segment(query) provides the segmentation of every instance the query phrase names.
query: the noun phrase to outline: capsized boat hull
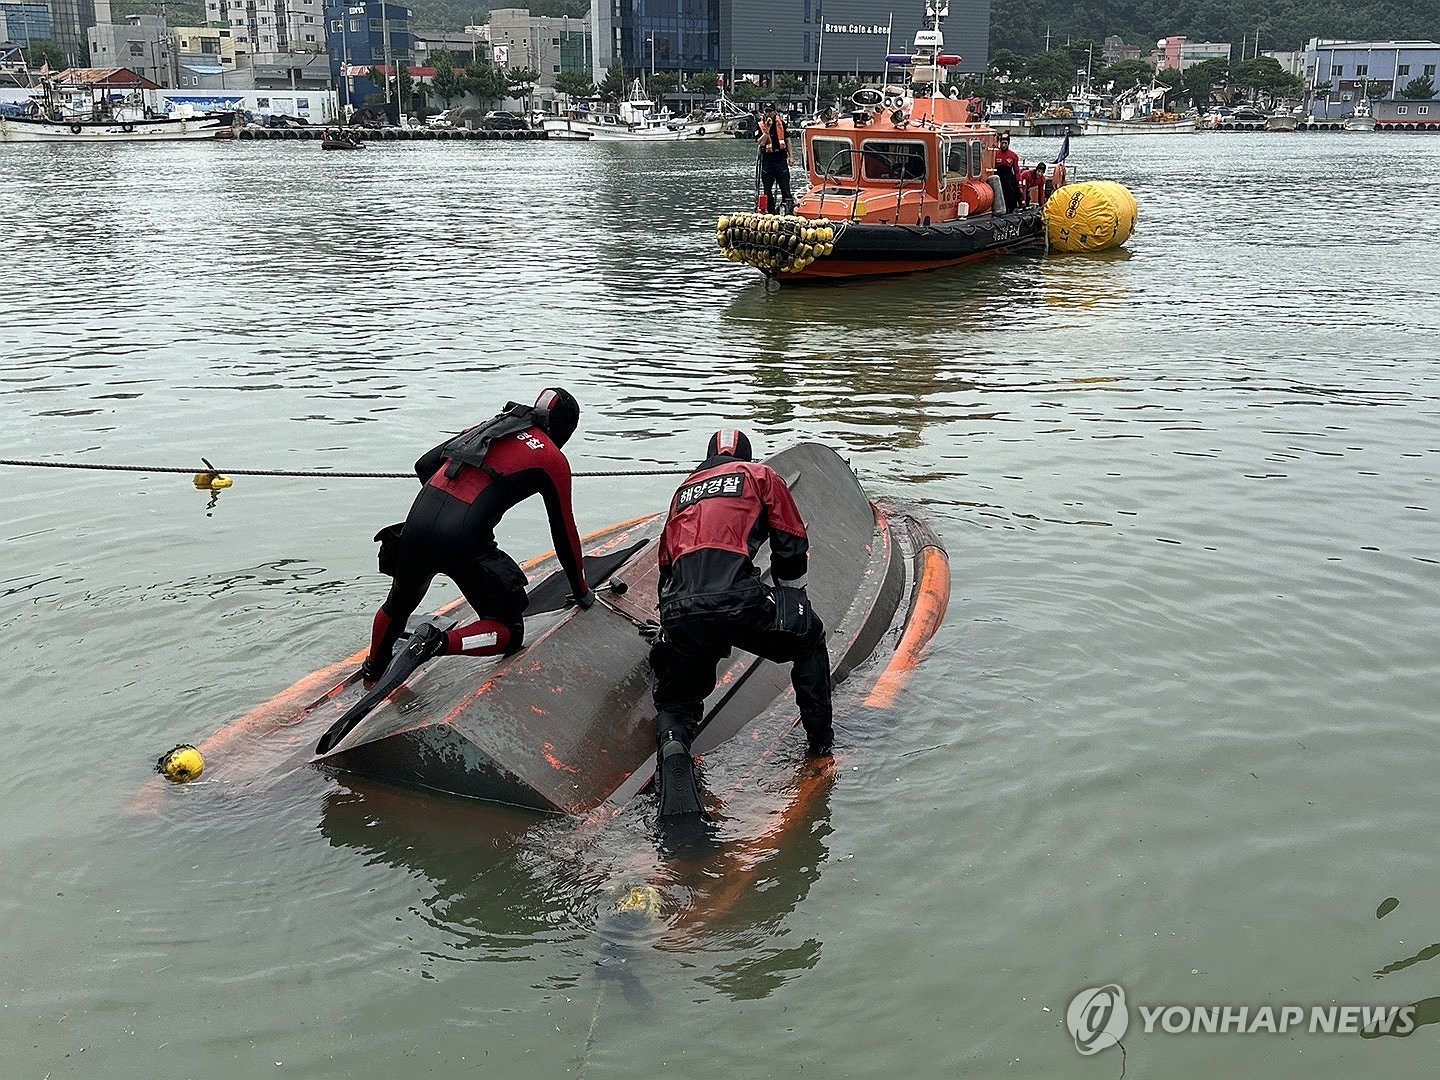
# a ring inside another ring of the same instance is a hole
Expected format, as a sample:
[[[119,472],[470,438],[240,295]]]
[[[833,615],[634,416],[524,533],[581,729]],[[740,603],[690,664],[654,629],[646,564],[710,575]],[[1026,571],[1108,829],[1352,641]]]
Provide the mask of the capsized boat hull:
[[[637,631],[656,616],[657,544],[644,542],[612,573],[628,586],[623,594],[602,589],[592,609],[551,611],[528,618],[526,648],[507,658],[440,657],[429,662],[321,757],[312,755],[316,739],[362,695],[351,661],[320,672],[200,744],[207,757],[207,775],[223,779],[228,757],[242,752],[236,729],[285,741],[285,752],[268,755],[266,771],[279,776],[309,764],[399,784],[575,816],[627,800],[647,786],[653,774],[654,728],[647,643]],[[832,668],[837,682],[878,654],[891,654],[904,671],[915,661],[915,632],[928,641],[948,597],[949,577],[933,568],[945,555],[933,533],[913,511],[869,501],[852,472],[834,452],[817,444],[801,444],[777,455],[769,462],[789,481],[811,536],[810,597],[827,628]],[[694,749],[700,753],[733,739],[759,719],[783,732],[796,722],[788,669],[737,651],[722,668]],[[589,540],[587,553],[614,556],[660,534],[659,514],[610,527]],[[550,572],[531,597],[548,588],[559,568],[552,556],[527,567],[532,579]],[[439,613],[444,622],[474,617],[461,601]],[[875,683],[895,676],[895,665],[865,665]]]

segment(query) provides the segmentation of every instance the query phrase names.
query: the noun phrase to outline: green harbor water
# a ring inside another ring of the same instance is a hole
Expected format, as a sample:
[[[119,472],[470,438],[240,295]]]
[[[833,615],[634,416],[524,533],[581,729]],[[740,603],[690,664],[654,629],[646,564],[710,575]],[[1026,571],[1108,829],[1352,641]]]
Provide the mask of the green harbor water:
[[[0,689],[8,751],[0,760],[0,1078],[34,1080],[469,1077],[1119,1077],[1120,1050],[1078,1054],[1065,1015],[1077,992],[1114,982],[1130,1001],[1124,1075],[1179,1080],[1433,1077],[1440,1036],[1440,871],[1433,824],[1440,641],[1439,139],[1338,133],[1074,139],[1075,172],[1126,183],[1140,202],[1140,231],[1124,250],[1094,257],[1024,255],[902,280],[779,290],[717,253],[713,219],[751,200],[749,145],[374,144],[363,154],[323,154],[314,143],[6,147],[0,155],[0,245],[7,313],[0,325],[0,457],[168,466],[400,472],[442,435],[558,381],[585,409],[571,457],[578,470],[664,469],[693,463],[715,426],[740,425],[766,453],[808,438],[839,448],[871,493],[918,503],[948,545],[952,582],[949,615],[893,710],[839,715],[840,767],[796,831],[746,846],[744,888],[716,904],[739,860],[682,867],[657,850],[641,805],[600,830],[305,771],[247,789],[225,783],[224,755],[196,785],[160,788],[152,763],[175,742],[197,741],[309,672],[361,649],[383,588],[370,535],[405,514],[414,481],[241,477],[214,501],[181,474],[0,468]],[[1411,1035],[1145,1032],[1137,1006],[1417,1006]],[[664,505],[676,478],[650,475],[577,484],[581,531]],[[521,558],[550,546],[541,510],[529,503],[506,518],[502,542]],[[660,889],[660,919],[618,928],[609,908],[641,880]],[[798,755],[756,776],[755,807],[796,783]],[[1016,140],[1026,162],[1057,146]]]

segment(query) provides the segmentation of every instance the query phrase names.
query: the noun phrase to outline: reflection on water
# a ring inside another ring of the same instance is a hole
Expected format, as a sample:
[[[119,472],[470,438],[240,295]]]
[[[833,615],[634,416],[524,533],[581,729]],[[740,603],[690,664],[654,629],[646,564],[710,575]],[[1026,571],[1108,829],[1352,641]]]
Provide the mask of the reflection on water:
[[[886,1075],[901,1044],[916,1075],[1071,1075],[1078,1058],[1055,1017],[1090,978],[1175,990],[1171,1000],[1252,1003],[1302,986],[1324,1001],[1362,985],[1413,1000],[1432,1024],[1435,929],[1394,909],[1366,940],[1348,932],[1386,889],[1418,897],[1440,890],[1440,871],[1415,852],[1425,834],[1440,611],[1435,537],[1440,311],[1420,284],[1435,277],[1430,203],[1440,144],[1421,138],[1215,136],[1213,140],[1094,140],[1072,161],[1136,191],[1144,227],[1123,252],[1097,257],[1016,256],[900,281],[776,289],[717,253],[713,218],[751,197],[753,146],[412,145],[326,156],[313,144],[6,149],[0,177],[0,247],[10,255],[0,363],[6,458],[400,472],[443,434],[551,381],[571,386],[583,404],[576,468],[620,470],[693,464],[714,427],[742,423],[766,450],[816,437],[849,456],[868,491],[924,504],[950,548],[954,601],[892,724],[846,763],[845,779],[786,815],[806,777],[798,760],[750,775],[729,800],[710,851],[659,846],[645,801],[594,828],[298,772],[248,786],[222,754],[195,789],[165,790],[154,820],[118,816],[165,748],[197,739],[313,670],[362,648],[382,587],[370,538],[413,498],[413,481],[240,479],[213,507],[185,478],[0,469],[0,625],[8,660],[3,866],[23,868],[0,906],[10,1073],[58,1077],[80,1059],[111,1080],[176,1074],[173,1016],[207,1016],[194,1059],[238,1075],[462,1076],[478,1061],[517,1078],[563,1075],[592,1025],[607,956],[635,975],[606,992],[586,1075],[670,1075],[677,1046],[703,1048],[681,1070],[701,1080],[802,1060],[819,1075]],[[1371,1074],[1429,1075],[1428,1041],[1327,1039],[1324,1047],[1239,1039],[1146,1041],[1148,1071],[1179,1080],[1241,1075],[1320,1080]],[[645,474],[576,483],[582,528],[663,506],[676,479]],[[658,888],[661,918],[635,927],[609,917],[631,884]],[[505,544],[524,554],[549,546],[543,513],[507,517]],[[879,972],[906,976],[856,1014],[854,994]]]
[[[542,817],[526,811],[342,777],[342,788],[325,793],[319,829],[329,843],[422,875],[430,887],[421,917],[441,934],[427,954],[430,961],[501,961],[526,958],[537,939],[559,942],[587,939],[597,968],[613,967],[631,981],[647,971],[672,977],[707,953],[717,957],[712,968],[687,975],[733,999],[763,998],[818,961],[819,942],[787,945],[779,924],[801,903],[826,861],[830,793],[837,774],[831,763],[785,761],[760,772],[760,786],[733,791],[713,816],[702,841],[676,844],[654,833],[654,798],[640,797],[614,817],[607,812],[582,820]],[[653,911],[620,914],[615,905],[638,885],[655,891]],[[726,772],[712,753],[708,778],[721,783]],[[743,962],[723,960],[739,952]]]

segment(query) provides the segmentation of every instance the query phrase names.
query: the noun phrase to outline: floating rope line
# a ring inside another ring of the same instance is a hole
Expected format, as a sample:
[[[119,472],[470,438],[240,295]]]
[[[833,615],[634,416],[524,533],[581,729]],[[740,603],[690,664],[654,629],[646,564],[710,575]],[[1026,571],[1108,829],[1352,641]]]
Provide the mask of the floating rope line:
[[[296,477],[319,478],[415,479],[415,472],[379,472],[257,469],[228,469],[214,466],[202,458],[205,465],[204,471],[234,476]],[[101,463],[0,459],[0,465],[45,468],[103,471],[188,474],[197,472],[196,466],[145,466]],[[689,475],[694,469],[668,468],[662,469],[579,471],[571,474],[578,478],[619,477],[655,475]]]

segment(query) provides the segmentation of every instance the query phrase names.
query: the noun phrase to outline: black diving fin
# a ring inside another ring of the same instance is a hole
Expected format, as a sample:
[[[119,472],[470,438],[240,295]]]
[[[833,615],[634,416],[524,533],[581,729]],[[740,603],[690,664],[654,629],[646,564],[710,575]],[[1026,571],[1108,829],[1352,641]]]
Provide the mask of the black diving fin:
[[[394,658],[379,681],[368,691],[327,730],[316,745],[315,755],[327,754],[366,716],[409,678],[424,662],[441,653],[446,642],[445,631],[435,624],[426,622],[419,626],[411,633],[407,644]]]
[[[701,815],[702,810],[693,761],[687,747],[678,740],[671,739],[665,742],[660,751],[657,772],[660,805],[658,816],[662,819]]]

